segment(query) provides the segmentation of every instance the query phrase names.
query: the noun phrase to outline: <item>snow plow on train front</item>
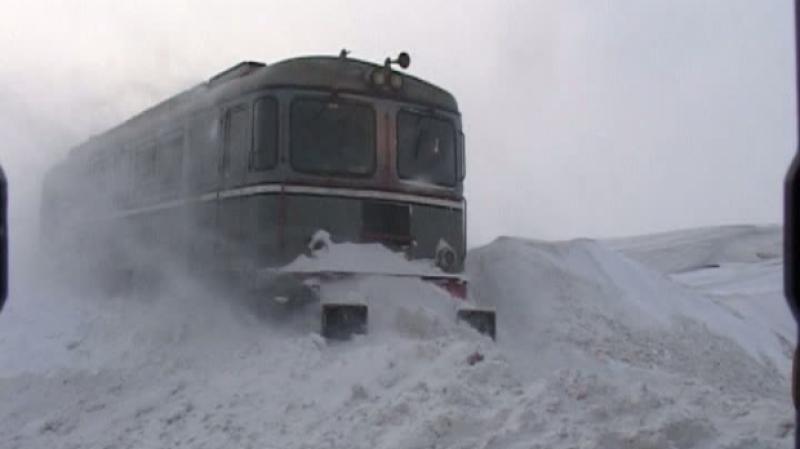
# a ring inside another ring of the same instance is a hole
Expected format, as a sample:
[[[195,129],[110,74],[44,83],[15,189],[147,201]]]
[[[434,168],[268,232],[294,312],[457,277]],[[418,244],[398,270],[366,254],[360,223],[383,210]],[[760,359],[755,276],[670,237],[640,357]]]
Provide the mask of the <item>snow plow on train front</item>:
[[[463,273],[466,254],[466,201],[462,193],[465,174],[464,136],[456,99],[445,90],[395,69],[408,67],[411,59],[405,53],[380,65],[353,59],[344,51],[337,57],[304,57],[271,64],[243,62],[93,138],[74,149],[46,176],[42,205],[43,238],[54,256],[70,255],[59,270],[78,270],[95,278],[158,278],[164,260],[204,279],[212,277],[228,280],[235,286],[248,286],[267,302],[289,308],[312,301],[320,304],[321,332],[329,338],[343,338],[368,330],[369,307],[363,299],[353,299],[341,286],[363,278],[412,278],[440,288],[454,303],[455,316],[494,338],[496,331],[494,311],[479,308],[467,294],[468,283]],[[381,259],[369,255],[380,247],[392,256]]]
[[[266,268],[257,273],[255,289],[259,297],[270,299],[276,308],[292,308],[314,303],[320,304],[320,334],[329,339],[346,339],[354,335],[367,333],[369,325],[369,304],[376,295],[357,286],[365,279],[380,282],[387,279],[416,279],[439,290],[442,301],[447,303],[455,318],[471,326],[481,333],[496,339],[496,319],[494,310],[480,307],[468,295],[468,280],[464,274],[447,273],[438,268],[433,261],[425,260],[410,261],[401,253],[392,252],[382,245],[372,244],[333,243],[329,233],[319,230],[311,239],[308,252],[287,265],[279,268]]]

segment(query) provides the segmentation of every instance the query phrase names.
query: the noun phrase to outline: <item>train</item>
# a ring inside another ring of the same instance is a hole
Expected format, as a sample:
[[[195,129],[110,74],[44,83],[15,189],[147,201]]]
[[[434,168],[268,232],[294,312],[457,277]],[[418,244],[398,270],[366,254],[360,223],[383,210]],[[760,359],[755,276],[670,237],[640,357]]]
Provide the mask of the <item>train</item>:
[[[309,251],[309,246],[321,230],[333,241],[382,245],[412,261],[430,261],[431,272],[415,274],[440,286],[456,298],[467,297],[467,281],[463,273],[466,254],[465,141],[458,104],[450,92],[400,70],[408,68],[411,59],[406,52],[377,64],[353,58],[344,50],[339,55],[298,57],[270,64],[244,61],[78,145],[45,175],[41,209],[43,240],[55,258],[68,260],[60,269],[103,274],[107,280],[162,270],[156,262],[167,259],[194,273],[214,273],[239,285],[263,285],[264,272],[271,280],[291,278],[293,286],[309,284],[304,279],[322,273],[281,273],[280,269]],[[365,307],[345,304],[323,310],[323,327],[349,328],[348,334],[364,328]],[[468,320],[493,333],[493,317],[480,319],[465,311]]]

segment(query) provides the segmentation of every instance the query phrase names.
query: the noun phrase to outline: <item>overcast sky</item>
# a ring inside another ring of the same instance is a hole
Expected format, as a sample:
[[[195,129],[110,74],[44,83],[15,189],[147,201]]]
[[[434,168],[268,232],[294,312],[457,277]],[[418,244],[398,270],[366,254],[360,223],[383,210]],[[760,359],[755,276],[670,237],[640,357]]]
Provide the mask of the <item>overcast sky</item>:
[[[482,1],[322,2],[85,1],[41,2],[0,1],[0,133],[0,159],[11,179],[15,234],[36,226],[35,207],[42,172],[74,145],[137,112],[242,60],[274,61],[306,54],[337,54],[342,47],[352,50],[352,56],[377,62],[404,49],[412,55],[411,73],[450,90],[460,102],[467,138],[470,243],[483,243],[501,234],[543,239],[618,236],[697,226],[736,223],[777,223],[781,217],[782,177],[796,146],[792,9],[791,0],[618,0]]]

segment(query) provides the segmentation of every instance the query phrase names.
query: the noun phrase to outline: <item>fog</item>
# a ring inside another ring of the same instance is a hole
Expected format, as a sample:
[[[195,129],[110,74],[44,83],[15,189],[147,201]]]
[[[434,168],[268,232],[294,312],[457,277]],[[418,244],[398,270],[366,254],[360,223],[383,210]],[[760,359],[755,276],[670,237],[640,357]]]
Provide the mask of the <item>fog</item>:
[[[413,57],[409,72],[450,90],[458,98],[464,119],[468,157],[469,238],[471,247],[503,234],[545,239],[618,236],[689,227],[734,223],[774,223],[780,220],[782,178],[795,147],[792,18],[791,1],[622,1],[597,2],[404,2],[393,5],[373,2],[305,2],[288,6],[282,2],[107,2],[6,4],[0,22],[0,161],[8,173],[11,197],[12,255],[18,261],[29,254],[24,242],[38,230],[38,198],[42,173],[73,146],[161,100],[242,60],[274,61],[306,54],[336,54],[344,46],[357,58],[376,61],[405,49]]]

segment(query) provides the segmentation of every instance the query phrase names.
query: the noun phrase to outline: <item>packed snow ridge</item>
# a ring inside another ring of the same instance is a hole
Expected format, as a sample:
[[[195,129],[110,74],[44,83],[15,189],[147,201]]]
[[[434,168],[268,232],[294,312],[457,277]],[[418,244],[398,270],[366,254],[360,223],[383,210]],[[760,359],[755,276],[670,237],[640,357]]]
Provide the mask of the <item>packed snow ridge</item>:
[[[468,262],[471,294],[480,304],[497,308],[499,332],[495,343],[453,320],[453,301],[435,287],[411,278],[361,277],[349,285],[370,303],[370,334],[347,342],[328,343],[317,334],[314,307],[281,315],[260,313],[258,308],[184,281],[154,297],[78,298],[21,278],[0,321],[0,445],[5,448],[563,448],[788,448],[794,432],[788,378],[795,328],[781,293],[780,229],[775,227],[727,227],[610,241],[546,242],[505,237],[471,252]]]

